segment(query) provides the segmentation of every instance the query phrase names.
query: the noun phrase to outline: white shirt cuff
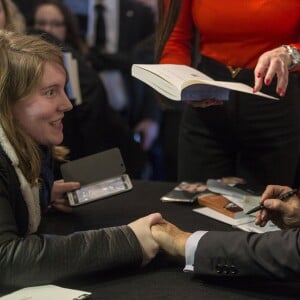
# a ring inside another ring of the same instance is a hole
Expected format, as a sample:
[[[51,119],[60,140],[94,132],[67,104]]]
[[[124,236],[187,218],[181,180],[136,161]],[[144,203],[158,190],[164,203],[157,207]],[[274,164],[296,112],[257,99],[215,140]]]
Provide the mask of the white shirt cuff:
[[[197,248],[197,246],[200,240],[207,232],[208,231],[196,231],[198,232],[194,232],[188,239],[186,243],[185,249],[186,263],[184,270],[184,272],[193,272],[194,270],[194,260],[195,252]]]

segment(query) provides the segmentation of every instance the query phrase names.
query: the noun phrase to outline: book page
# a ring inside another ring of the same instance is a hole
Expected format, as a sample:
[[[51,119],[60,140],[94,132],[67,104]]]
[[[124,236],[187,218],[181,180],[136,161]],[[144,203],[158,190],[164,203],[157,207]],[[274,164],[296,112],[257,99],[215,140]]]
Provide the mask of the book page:
[[[273,231],[277,231],[281,229],[276,226],[276,225],[271,222],[269,222],[263,227],[258,226],[254,223],[256,222],[251,222],[249,223],[238,225],[236,227],[244,231],[250,232],[263,233]]]
[[[279,100],[278,98],[268,95],[264,93],[260,92],[253,93],[253,87],[251,87],[245,84],[237,82],[231,82],[219,81],[215,81],[217,86],[226,88],[228,89],[246,93],[259,96],[266,98],[275,100]]]
[[[245,215],[245,217],[237,218],[237,219],[229,217],[225,215],[207,207],[202,207],[204,208],[197,208],[192,211],[196,212],[222,222],[233,226],[237,226],[243,224],[251,222],[253,222],[255,218],[253,216],[249,216]]]
[[[279,100],[278,98],[265,94],[261,92],[253,93],[253,87],[247,85],[239,82],[217,81],[196,69],[185,65],[169,64],[132,64],[132,76],[133,76],[147,84],[168,98],[175,100],[197,100],[208,99],[203,97],[203,93],[209,91],[209,87],[216,87],[223,89],[232,90],[259,96],[275,100]],[[193,96],[191,99],[187,99],[182,92],[182,91],[193,89]],[[217,98],[218,94],[214,97],[210,95],[210,98]],[[197,94],[197,86],[199,86],[199,91]],[[207,85],[207,87],[203,87],[203,85]],[[228,100],[223,98],[220,100]],[[222,97],[226,98],[225,95]]]
[[[198,208],[193,210],[193,211],[214,219],[227,224],[232,225],[232,226],[244,231],[251,232],[261,233],[280,230],[277,226],[270,222],[269,221],[265,227],[256,226],[255,222],[255,218],[256,217],[252,216],[245,215],[245,217],[237,219],[231,218],[225,215],[207,207],[203,207],[205,208]]]
[[[136,68],[141,68],[150,72],[175,86],[179,91],[187,84],[183,84],[188,82],[188,85],[195,83],[205,83],[210,81],[214,81],[212,78],[197,70],[191,67],[185,65],[167,64],[141,64],[137,65],[133,65],[133,74]]]
[[[42,286],[37,286],[25,288],[19,290],[7,295],[0,298],[2,300],[42,300],[40,299],[47,300],[52,300],[56,299],[63,300],[79,300],[88,299],[92,293],[79,290],[63,288],[58,286],[52,285],[40,285]]]

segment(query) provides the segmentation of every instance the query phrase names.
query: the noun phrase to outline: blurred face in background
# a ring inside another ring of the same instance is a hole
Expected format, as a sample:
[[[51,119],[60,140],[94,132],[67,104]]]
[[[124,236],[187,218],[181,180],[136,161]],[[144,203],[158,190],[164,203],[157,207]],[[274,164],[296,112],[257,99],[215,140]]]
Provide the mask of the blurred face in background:
[[[41,5],[37,8],[36,13],[34,17],[34,28],[40,30],[47,32],[51,34],[59,40],[63,42],[65,41],[66,35],[66,29],[64,17],[59,8],[54,5],[50,4],[43,4],[45,5]]]
[[[5,14],[4,7],[2,1],[0,0],[0,29],[3,29],[5,26],[6,19]]]

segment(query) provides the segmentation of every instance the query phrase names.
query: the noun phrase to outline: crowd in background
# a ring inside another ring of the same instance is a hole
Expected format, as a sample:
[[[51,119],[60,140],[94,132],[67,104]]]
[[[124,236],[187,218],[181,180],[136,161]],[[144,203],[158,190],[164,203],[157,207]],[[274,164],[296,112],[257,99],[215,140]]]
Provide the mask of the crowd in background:
[[[31,34],[40,34],[46,32],[59,43],[64,46],[64,51],[71,51],[78,61],[80,86],[82,95],[82,104],[74,106],[73,110],[66,115],[64,129],[64,145],[70,149],[70,159],[75,159],[114,147],[118,147],[122,154],[128,173],[134,178],[153,180],[164,180],[173,181],[177,179],[177,136],[182,108],[167,108],[160,104],[154,91],[131,76],[131,67],[133,63],[154,63],[154,38],[157,20],[157,1],[124,0],[118,1],[86,1],[84,7],[80,1],[55,0],[43,1],[33,0],[25,1],[15,1],[26,21],[27,32]],[[89,38],[91,15],[94,23],[92,42]],[[95,3],[92,13],[88,10],[88,3]]]
[[[229,175],[245,174],[264,186],[269,183],[298,185],[299,136],[299,89],[300,43],[297,43],[300,20],[299,1],[294,0],[283,4],[291,16],[288,20],[282,13],[282,1],[266,2],[265,11],[261,13],[259,0],[249,4],[242,17],[240,13],[233,16],[242,24],[232,31],[232,12],[241,10],[233,2],[224,10],[214,1],[142,1],[132,0],[72,1],[46,0],[24,1],[0,0],[0,29],[0,48],[0,111],[1,115],[0,138],[0,199],[0,253],[4,253],[0,266],[3,271],[2,284],[19,286],[50,282],[75,275],[127,265],[138,266],[147,264],[161,248],[173,255],[186,256],[186,270],[207,276],[221,276],[211,262],[222,259],[231,265],[231,273],[242,277],[289,278],[299,277],[299,195],[295,195],[297,189],[277,185],[267,187],[260,200],[260,211],[256,217],[256,224],[264,226],[270,219],[284,230],[263,234],[240,232],[215,232],[199,231],[193,234],[181,230],[164,220],[160,214],[152,214],[122,226],[79,232],[64,236],[38,234],[38,229],[43,215],[51,208],[65,212],[71,212],[65,193],[81,188],[79,182],[63,182],[51,174],[54,160],[64,160],[70,149],[69,159],[75,159],[113,147],[120,148],[129,174],[134,178],[177,180],[177,138],[181,109],[173,110],[162,109],[152,90],[131,77],[130,70],[133,63],[154,63],[158,57],[160,63],[192,64],[192,49],[200,58],[197,67],[217,80],[241,81],[252,86],[254,95],[232,92],[225,103],[217,99],[202,99],[185,105],[179,136],[179,179],[197,181]],[[66,95],[67,76],[61,50],[76,59],[82,101]],[[282,98],[279,102],[261,100],[255,93],[261,90]],[[168,9],[160,15],[158,36],[155,55],[154,46],[158,4]],[[251,18],[254,13],[257,17],[257,25],[265,21],[265,27],[254,30],[245,17]],[[75,4],[93,3],[92,10]],[[240,47],[236,47],[236,42],[245,47],[244,56],[240,55]],[[217,12],[219,17],[214,20],[222,26],[217,26],[211,21]],[[196,27],[201,36],[201,43],[197,40]],[[277,28],[272,35],[267,35],[276,24]],[[286,194],[290,197],[285,201],[280,200]],[[76,257],[68,254],[77,249]],[[239,264],[238,270],[233,264]]]

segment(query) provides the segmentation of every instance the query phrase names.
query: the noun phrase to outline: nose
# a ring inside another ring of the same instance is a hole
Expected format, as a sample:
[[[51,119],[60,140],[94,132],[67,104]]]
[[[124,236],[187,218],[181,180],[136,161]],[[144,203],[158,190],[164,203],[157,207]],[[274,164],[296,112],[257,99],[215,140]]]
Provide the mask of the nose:
[[[37,28],[38,29],[39,29],[46,32],[51,33],[52,26],[50,25],[52,24],[47,23],[40,25],[36,26]]]
[[[70,101],[65,92],[64,92],[61,98],[59,109],[60,111],[65,112],[70,111],[73,107],[72,103]]]

